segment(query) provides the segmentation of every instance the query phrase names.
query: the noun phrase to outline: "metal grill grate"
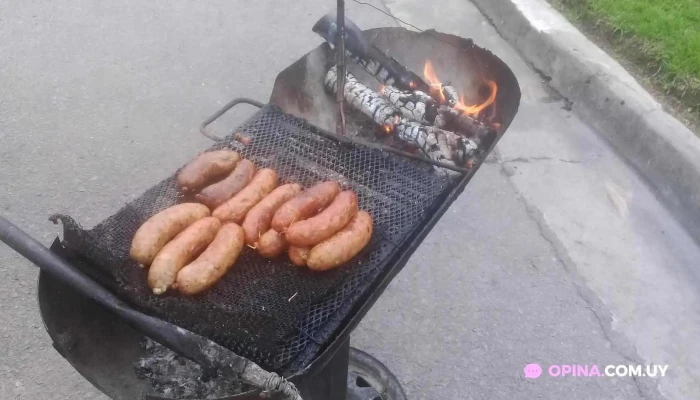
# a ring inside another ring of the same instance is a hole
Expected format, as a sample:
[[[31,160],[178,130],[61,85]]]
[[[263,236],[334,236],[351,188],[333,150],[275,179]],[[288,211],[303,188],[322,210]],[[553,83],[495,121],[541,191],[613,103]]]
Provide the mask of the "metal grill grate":
[[[230,136],[211,149],[233,148],[258,166],[275,168],[282,182],[297,182],[307,187],[326,180],[336,180],[345,189],[353,189],[358,195],[360,208],[368,211],[374,219],[375,232],[369,247],[349,264],[325,273],[317,273],[295,267],[284,257],[277,260],[265,260],[250,249],[245,250],[232,270],[211,291],[191,299],[174,294],[154,297],[146,285],[146,272],[138,267],[128,256],[131,241],[137,229],[147,218],[176,203],[190,200],[179,195],[173,176],[161,182],[91,230],[83,230],[68,217],[64,217],[64,240],[67,247],[80,253],[114,281],[117,292],[140,310],[181,326],[209,338],[270,370],[292,372],[303,367],[297,360],[311,360],[320,346],[308,346],[312,342],[322,345],[332,337],[332,332],[381,273],[402,244],[409,240],[413,231],[426,223],[445,195],[460,177],[423,162],[406,159],[388,152],[331,140],[303,121],[268,104],[238,130],[253,140],[245,147]]]

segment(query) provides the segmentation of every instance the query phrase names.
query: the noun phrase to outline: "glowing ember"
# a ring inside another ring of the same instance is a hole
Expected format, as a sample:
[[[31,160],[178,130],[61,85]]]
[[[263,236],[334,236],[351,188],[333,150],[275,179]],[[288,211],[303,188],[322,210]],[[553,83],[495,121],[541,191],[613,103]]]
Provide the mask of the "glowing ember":
[[[487,100],[480,104],[472,106],[468,106],[465,104],[463,96],[460,96],[460,101],[454,107],[455,109],[463,112],[469,115],[476,116],[483,110],[495,102],[496,97],[497,93],[497,84],[493,81],[488,81],[487,83],[491,90],[490,96]]]
[[[385,124],[383,127],[386,133],[389,134],[393,131],[396,125],[400,122],[400,118],[398,116],[394,116],[394,118],[391,124]]]
[[[424,68],[424,77],[427,81],[430,87],[430,93],[433,98],[439,99],[440,104],[445,104],[446,100],[445,96],[442,90],[442,83],[438,79],[436,75],[432,65],[430,61],[426,61]]]

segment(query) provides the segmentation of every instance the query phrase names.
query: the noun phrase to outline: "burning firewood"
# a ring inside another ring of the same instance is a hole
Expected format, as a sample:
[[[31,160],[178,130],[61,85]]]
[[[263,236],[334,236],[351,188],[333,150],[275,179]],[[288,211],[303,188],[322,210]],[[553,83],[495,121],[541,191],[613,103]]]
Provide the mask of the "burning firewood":
[[[469,158],[474,157],[480,152],[476,143],[472,140],[438,128],[424,125],[416,121],[411,121],[403,117],[401,110],[373,90],[359,82],[351,73],[347,73],[344,94],[346,101],[353,107],[371,119],[389,133],[394,133],[397,138],[417,147],[424,153],[433,160],[463,166],[468,163]],[[325,87],[331,93],[336,94],[337,86],[337,71],[334,65],[328,72],[325,81]]]
[[[434,99],[424,92],[416,90],[412,92],[404,91],[392,86],[383,86],[380,92],[382,96],[388,100],[401,111],[404,116],[413,120],[425,123],[432,124],[437,116],[437,104]]]
[[[344,95],[348,104],[365,115],[369,117],[378,125],[384,127],[393,125],[393,121],[398,121],[402,116],[401,111],[388,101],[380,96],[377,92],[360,83],[349,71],[346,75]],[[331,93],[336,94],[337,90],[337,70],[334,65],[328,72],[325,81],[325,88]]]
[[[480,138],[488,134],[491,130],[489,127],[470,116],[464,113],[458,111],[453,108],[446,106],[440,106],[438,109],[438,115],[435,119],[435,126],[444,129],[456,131],[468,137],[472,137]]]

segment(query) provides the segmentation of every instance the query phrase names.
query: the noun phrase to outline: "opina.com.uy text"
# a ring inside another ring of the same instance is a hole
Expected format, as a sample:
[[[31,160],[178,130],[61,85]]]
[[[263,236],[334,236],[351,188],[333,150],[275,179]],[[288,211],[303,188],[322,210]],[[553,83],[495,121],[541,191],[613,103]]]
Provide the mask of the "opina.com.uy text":
[[[663,377],[667,375],[668,365],[656,365],[652,364],[648,365],[609,365],[602,367],[595,365],[560,365],[554,364],[546,368],[547,375],[554,377]],[[538,364],[527,364],[523,370],[525,378],[535,379],[543,375],[544,369]]]

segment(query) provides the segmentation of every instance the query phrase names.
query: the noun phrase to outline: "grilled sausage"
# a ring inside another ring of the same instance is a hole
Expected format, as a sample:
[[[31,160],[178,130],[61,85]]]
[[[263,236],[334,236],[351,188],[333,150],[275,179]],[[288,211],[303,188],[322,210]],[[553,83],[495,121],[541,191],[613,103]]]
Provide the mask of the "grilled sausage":
[[[242,227],[233,223],[226,223],[221,227],[213,241],[201,255],[197,259],[180,270],[177,276],[176,285],[179,292],[188,295],[192,295],[200,293],[206,290],[212,286],[226,274],[234,264],[241,252],[244,245],[244,237]]]
[[[274,190],[253,207],[247,214],[242,225],[245,235],[246,244],[252,246],[256,246],[262,234],[268,231],[274,214],[280,206],[301,192],[302,188],[299,184],[294,183],[280,186]]]
[[[274,215],[272,222],[272,228],[279,232],[285,232],[293,222],[305,220],[330,204],[340,191],[340,187],[336,182],[328,181],[316,185],[306,190],[281,206]]]
[[[271,259],[277,257],[285,251],[287,247],[286,241],[283,235],[272,229],[263,234],[260,238],[256,246],[257,250],[262,257]]]
[[[307,262],[307,257],[309,253],[310,249],[306,247],[299,247],[291,246],[288,251],[288,255],[293,264],[297,266],[305,266]]]
[[[197,201],[201,202],[213,210],[231,198],[242,190],[249,184],[256,172],[256,167],[251,161],[244,159],[237,164],[234,170],[229,176],[222,180],[206,187],[196,196]]]
[[[330,237],[345,227],[356,214],[358,210],[358,204],[357,195],[351,191],[344,191],[339,194],[328,207],[315,216],[303,221],[296,222],[290,225],[285,235],[286,239],[291,245],[301,247],[311,247]]]
[[[306,263],[311,270],[320,271],[325,271],[339,266],[349,261],[355,256],[369,243],[373,231],[372,218],[366,211],[359,211],[347,226],[330,238],[322,242],[313,248],[308,254],[306,259]]]
[[[193,203],[183,203],[168,208],[156,214],[147,220],[137,231],[132,241],[130,252],[131,257],[143,266],[149,266],[156,256],[167,243],[184,229],[196,221],[210,215],[209,209],[204,205]]]
[[[250,183],[240,192],[214,210],[212,215],[218,218],[222,221],[231,221],[238,224],[242,222],[249,210],[252,208],[276,187],[278,176],[274,170],[265,168],[258,171]]]
[[[209,183],[230,173],[241,159],[240,155],[237,152],[229,150],[221,150],[202,153],[187,164],[177,175],[177,183],[182,192],[195,191],[205,186]]]
[[[148,272],[148,285],[152,289],[154,294],[159,295],[163,293],[175,283],[179,271],[201,253],[214,239],[221,226],[220,221],[213,217],[206,217],[197,221],[188,227],[167,244],[163,248],[155,258]]]

